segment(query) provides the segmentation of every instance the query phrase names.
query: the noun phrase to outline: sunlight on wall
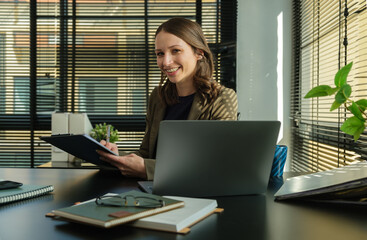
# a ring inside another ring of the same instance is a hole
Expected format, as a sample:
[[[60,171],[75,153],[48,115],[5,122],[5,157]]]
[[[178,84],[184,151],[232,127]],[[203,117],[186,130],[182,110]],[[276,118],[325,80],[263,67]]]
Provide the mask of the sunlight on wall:
[[[283,99],[283,12],[279,12],[281,13],[277,16],[277,36],[278,40],[277,53],[277,120],[281,121],[281,126],[278,138],[278,143],[283,137],[284,120]]]

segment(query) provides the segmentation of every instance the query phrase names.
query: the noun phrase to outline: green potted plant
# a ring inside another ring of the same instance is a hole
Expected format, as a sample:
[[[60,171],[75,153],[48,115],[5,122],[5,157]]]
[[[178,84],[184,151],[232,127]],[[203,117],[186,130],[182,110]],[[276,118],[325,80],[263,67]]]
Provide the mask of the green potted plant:
[[[105,140],[107,139],[107,135],[108,127],[110,127],[110,135],[109,142],[114,143],[118,140],[118,130],[113,127],[112,125],[108,125],[105,123],[101,124],[96,124],[94,128],[91,130],[90,136],[98,141]]]
[[[335,95],[335,100],[332,104],[330,111],[334,111],[344,104],[345,108],[353,114],[353,116],[346,119],[342,125],[340,129],[347,134],[352,135],[355,141],[359,140],[360,135],[364,130],[366,126],[366,120],[367,116],[365,112],[367,108],[367,99],[360,99],[356,101],[350,99],[351,94],[352,90],[351,86],[347,82],[347,77],[352,67],[353,63],[352,62],[342,68],[337,72],[335,76],[334,82],[335,88],[328,85],[320,85],[313,88],[305,95],[305,98],[321,97],[326,96],[330,96]]]

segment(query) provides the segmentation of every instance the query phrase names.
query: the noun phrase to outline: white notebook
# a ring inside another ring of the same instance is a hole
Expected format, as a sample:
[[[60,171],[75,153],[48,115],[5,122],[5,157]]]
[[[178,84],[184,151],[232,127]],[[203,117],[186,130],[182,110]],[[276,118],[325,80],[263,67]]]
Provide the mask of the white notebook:
[[[196,198],[165,196],[165,197],[181,201],[185,203],[184,207],[179,208],[166,212],[140,219],[129,224],[131,226],[144,228],[165,231],[180,233],[186,233],[190,231],[189,227],[199,221],[203,219],[215,211],[217,207],[217,200]]]

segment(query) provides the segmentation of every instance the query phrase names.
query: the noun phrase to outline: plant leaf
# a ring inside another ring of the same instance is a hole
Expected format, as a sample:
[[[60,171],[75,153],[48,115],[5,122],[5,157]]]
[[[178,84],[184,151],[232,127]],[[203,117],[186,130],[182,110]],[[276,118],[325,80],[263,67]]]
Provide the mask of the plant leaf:
[[[365,127],[364,122],[357,118],[358,117],[353,116],[353,117],[348,118],[343,124],[340,129],[344,132],[350,135],[352,135],[354,136],[354,140],[357,141],[359,139],[360,135],[364,130]]]
[[[348,110],[355,116],[359,119],[364,122],[366,120],[363,117],[361,112],[358,106],[355,102],[352,102],[352,105],[348,107]]]
[[[356,104],[363,110],[363,112],[366,110],[367,106],[367,100],[366,99],[362,99],[357,101],[356,100]]]
[[[345,103],[347,99],[348,98],[350,97],[352,90],[351,91],[351,86],[348,84],[346,84],[342,86],[335,96],[335,101],[341,104]]]
[[[347,99],[348,98],[351,96],[352,90],[350,85],[349,84],[345,84],[341,89],[342,89],[343,93]]]
[[[329,96],[334,94],[341,88],[337,87],[334,87],[336,88],[332,88],[328,90],[327,91],[327,92]]]
[[[304,98],[311,98],[316,97],[327,96],[331,95],[336,92],[330,86],[326,85],[320,85],[313,88],[306,94]],[[328,93],[333,92],[330,94]]]
[[[330,111],[332,111],[340,107],[341,104],[342,106],[342,103],[337,103],[339,102],[334,101],[330,109]]]
[[[355,131],[357,132],[353,135],[354,137],[354,141],[357,141],[362,133],[364,132],[364,128],[366,127],[361,127],[361,129],[360,127],[358,131]]]
[[[336,73],[334,83],[335,81],[335,86],[340,87],[344,86],[345,85],[347,81],[347,77],[352,67],[353,63],[352,61],[351,63],[350,63],[342,68]]]

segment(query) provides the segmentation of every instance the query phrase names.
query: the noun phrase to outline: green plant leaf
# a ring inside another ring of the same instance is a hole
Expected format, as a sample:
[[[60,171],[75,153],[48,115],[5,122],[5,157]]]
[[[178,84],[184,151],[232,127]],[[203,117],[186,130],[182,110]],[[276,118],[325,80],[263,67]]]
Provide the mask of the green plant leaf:
[[[350,97],[352,90],[351,91],[351,86],[349,84],[345,84],[345,86],[344,84],[336,94],[335,97],[335,101],[341,104],[345,103],[347,99],[348,98]]]
[[[341,103],[337,103],[339,102],[334,101],[330,109],[330,111],[332,111],[338,108],[343,104]]]
[[[328,90],[327,91],[329,96],[334,94],[341,88],[338,87],[334,87],[336,88],[332,88]]]
[[[367,100],[366,99],[362,99],[357,101],[356,100],[356,104],[363,110],[363,112],[366,110],[367,106]]]
[[[335,93],[334,89],[327,85],[320,85],[313,88],[306,94],[304,98],[311,98],[316,97],[327,96],[331,95]]]
[[[348,118],[343,124],[340,129],[344,132],[350,135],[354,136],[354,140],[356,141],[359,139],[360,135],[364,130],[365,126],[363,121],[354,116],[349,118]]]
[[[364,127],[362,127],[357,131],[356,132],[353,136],[354,136],[354,141],[357,141],[362,133],[364,132]]]
[[[344,86],[345,85],[347,81],[347,77],[352,67],[353,63],[352,61],[351,63],[350,63],[342,68],[336,73],[334,83],[335,81],[335,86],[340,87]]]
[[[361,106],[367,107],[367,99],[361,99],[355,102],[357,103],[357,104]]]
[[[364,119],[360,110],[358,106],[355,102],[352,102],[352,105],[348,107],[348,110],[355,116],[362,121],[365,122],[365,119]]]

